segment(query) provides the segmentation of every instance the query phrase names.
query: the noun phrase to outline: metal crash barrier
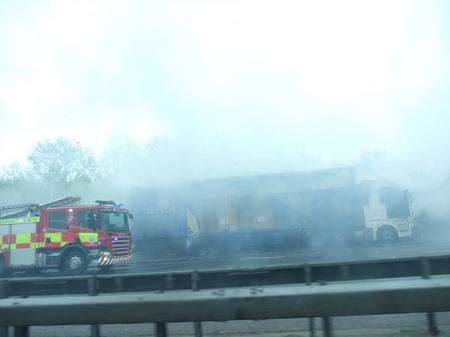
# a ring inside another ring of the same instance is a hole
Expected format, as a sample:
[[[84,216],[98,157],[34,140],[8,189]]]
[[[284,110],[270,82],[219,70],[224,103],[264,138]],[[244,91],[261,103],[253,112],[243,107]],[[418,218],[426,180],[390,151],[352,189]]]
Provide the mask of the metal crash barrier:
[[[338,282],[331,284],[292,285],[253,287],[241,287],[224,289],[178,290],[164,292],[126,293],[96,295],[94,290],[90,295],[78,295],[22,298],[5,298],[0,301],[0,325],[4,334],[6,326],[14,326],[14,336],[28,336],[29,326],[90,324],[97,328],[91,329],[91,333],[100,334],[99,324],[155,323],[156,336],[167,337],[167,322],[197,322],[194,326],[197,337],[202,335],[200,322],[209,321],[253,320],[270,319],[323,317],[324,336],[332,336],[331,316],[368,315],[410,313],[427,313],[445,311],[450,311],[450,276],[440,276],[432,279],[421,278],[407,279],[371,280],[356,282]],[[6,297],[4,283],[1,290]]]
[[[315,336],[315,317],[322,317],[322,330],[327,337],[332,335],[332,316],[366,315],[426,312],[429,333],[435,336],[438,332],[434,311],[450,311],[450,287],[449,256],[440,256],[325,264],[280,266],[251,269],[234,269],[184,272],[44,278],[20,278],[0,280],[0,337],[7,336],[9,326],[15,337],[28,336],[30,325],[61,325],[90,324],[92,337],[100,336],[100,324],[155,323],[155,336],[163,337],[167,335],[167,322],[194,322],[195,337],[202,337],[202,321],[213,321],[296,318],[309,318],[310,335]]]
[[[121,292],[181,290],[192,289],[192,274],[196,275],[195,283],[197,289],[205,289],[271,285],[295,283],[309,284],[316,282],[330,282],[344,280],[358,280],[388,278],[422,276],[425,272],[429,275],[450,275],[450,255],[440,255],[436,256],[397,258],[374,260],[305,264],[296,264],[251,268],[232,268],[209,270],[123,274],[96,275],[96,290],[97,294]],[[10,296],[26,296],[84,294],[88,293],[88,280],[93,276],[72,276],[68,277],[25,277],[4,279],[10,283]]]

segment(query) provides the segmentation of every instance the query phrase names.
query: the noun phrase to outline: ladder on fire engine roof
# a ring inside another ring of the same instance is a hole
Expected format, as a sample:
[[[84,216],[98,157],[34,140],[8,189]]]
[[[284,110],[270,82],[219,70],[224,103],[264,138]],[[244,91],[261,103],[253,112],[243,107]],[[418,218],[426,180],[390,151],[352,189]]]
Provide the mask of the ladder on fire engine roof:
[[[64,198],[63,198],[41,204],[31,203],[14,204],[10,205],[0,206],[0,218],[11,218],[25,216],[29,216],[33,214],[31,213],[36,213],[40,210],[44,208],[54,207],[68,205],[76,204],[80,202],[80,197],[69,196]],[[1,214],[6,211],[8,214]]]

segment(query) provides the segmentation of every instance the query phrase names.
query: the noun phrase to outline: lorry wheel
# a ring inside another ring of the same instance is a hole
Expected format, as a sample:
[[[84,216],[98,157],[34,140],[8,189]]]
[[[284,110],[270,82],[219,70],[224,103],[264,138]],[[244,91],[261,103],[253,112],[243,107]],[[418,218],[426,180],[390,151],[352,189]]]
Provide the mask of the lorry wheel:
[[[383,243],[390,243],[394,242],[398,239],[398,235],[396,230],[392,227],[387,225],[379,228],[377,232],[377,241]]]
[[[186,256],[189,257],[200,257],[206,255],[207,253],[204,247],[203,247],[198,244],[193,244],[187,249]]]
[[[324,238],[317,235],[316,235],[310,239],[311,248],[315,249],[324,247],[325,245],[325,240]]]
[[[64,255],[63,262],[62,261],[63,270],[68,273],[74,275],[83,273],[87,268],[87,261],[84,253],[79,250],[73,250]]]

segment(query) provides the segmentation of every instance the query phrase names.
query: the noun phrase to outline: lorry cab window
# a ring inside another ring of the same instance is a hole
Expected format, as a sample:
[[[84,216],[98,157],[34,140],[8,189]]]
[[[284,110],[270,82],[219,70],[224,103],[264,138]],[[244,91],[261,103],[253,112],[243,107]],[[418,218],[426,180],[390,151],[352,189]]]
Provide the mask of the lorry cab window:
[[[388,218],[396,218],[407,217],[411,216],[409,201],[409,195],[407,190],[402,190],[392,188],[388,189],[385,189],[382,191],[381,198],[386,207],[387,214]]]
[[[66,220],[66,218],[65,211],[54,211],[50,212],[50,222],[49,220],[50,227],[58,229],[66,229],[68,228],[68,224]]]

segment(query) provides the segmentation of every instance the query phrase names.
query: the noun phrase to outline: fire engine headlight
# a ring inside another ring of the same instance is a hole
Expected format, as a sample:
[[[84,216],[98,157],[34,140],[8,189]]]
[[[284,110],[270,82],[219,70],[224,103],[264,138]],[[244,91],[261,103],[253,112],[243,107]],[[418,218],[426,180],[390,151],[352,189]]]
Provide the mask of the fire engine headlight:
[[[110,257],[111,255],[112,254],[108,251],[101,251],[99,254],[100,256],[105,257]]]

